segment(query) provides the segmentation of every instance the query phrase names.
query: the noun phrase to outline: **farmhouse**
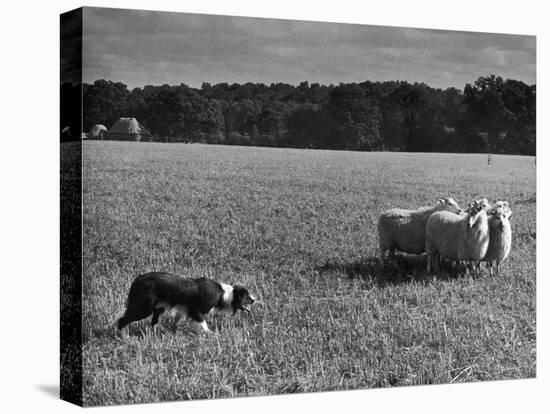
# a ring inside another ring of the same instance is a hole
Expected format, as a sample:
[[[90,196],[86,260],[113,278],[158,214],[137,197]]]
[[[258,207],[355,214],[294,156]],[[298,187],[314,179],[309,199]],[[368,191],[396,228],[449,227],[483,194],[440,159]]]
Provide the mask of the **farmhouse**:
[[[119,118],[111,128],[105,133],[105,139],[112,140],[137,141],[150,141],[152,137],[149,131],[142,126],[134,117],[130,118]]]

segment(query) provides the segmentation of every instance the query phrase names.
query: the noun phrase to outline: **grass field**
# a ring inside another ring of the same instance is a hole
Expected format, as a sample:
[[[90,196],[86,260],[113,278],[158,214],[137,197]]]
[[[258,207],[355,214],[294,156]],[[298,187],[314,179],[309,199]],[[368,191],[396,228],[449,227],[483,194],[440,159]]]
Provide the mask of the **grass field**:
[[[535,163],[533,157],[497,156],[489,167],[486,155],[365,153],[149,143],[85,142],[83,150],[84,255],[83,266],[84,404],[98,405],[210,398],[534,377],[536,372],[535,325],[535,248],[536,244]],[[442,196],[451,196],[462,205],[482,195],[492,201],[509,200],[513,213],[513,249],[498,278],[443,275],[435,278],[425,273],[425,257],[400,258],[400,267],[391,263],[382,274],[376,271],[377,238],[375,224],[380,211],[392,207],[429,205]],[[110,325],[123,308],[131,281],[136,275],[157,269],[191,277],[208,276],[220,281],[245,285],[265,302],[250,315],[222,316],[207,321],[220,332],[209,336],[189,334],[189,324],[181,322],[177,332],[152,333],[147,320],[131,326],[128,338],[118,338]]]

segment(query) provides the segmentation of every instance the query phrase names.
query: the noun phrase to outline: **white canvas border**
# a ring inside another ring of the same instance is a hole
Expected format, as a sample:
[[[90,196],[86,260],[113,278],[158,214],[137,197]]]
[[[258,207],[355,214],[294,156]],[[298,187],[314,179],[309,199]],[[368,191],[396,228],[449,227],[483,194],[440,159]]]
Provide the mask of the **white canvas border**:
[[[82,6],[82,2],[64,0],[51,4],[39,2],[14,2],[4,5],[2,30],[4,87],[8,89],[2,100],[2,113],[7,115],[1,162],[3,190],[2,205],[2,256],[7,266],[4,275],[4,330],[1,343],[3,359],[2,385],[5,395],[1,402],[3,408],[38,410],[42,412],[67,412],[78,409],[53,397],[58,380],[59,304],[58,272],[59,202],[58,188],[59,148],[58,141],[59,13]],[[537,195],[538,219],[537,350],[537,380],[526,380],[310,394],[285,396],[127,406],[108,408],[114,412],[213,412],[249,412],[314,411],[324,413],[347,410],[422,412],[541,412],[545,388],[549,389],[547,347],[548,283],[544,277],[549,263],[543,258],[547,240],[548,221],[543,214],[548,191],[543,187],[548,170],[544,160],[548,160],[544,135],[548,130],[548,118],[542,117],[547,109],[548,85],[542,74],[548,73],[548,32],[544,2],[464,1],[452,3],[432,1],[390,1],[373,3],[345,1],[324,4],[311,1],[281,0],[267,4],[255,1],[195,1],[183,2],[163,0],[100,0],[85,5],[309,20],[537,35],[538,181]],[[22,303],[16,287],[31,290],[29,303]]]

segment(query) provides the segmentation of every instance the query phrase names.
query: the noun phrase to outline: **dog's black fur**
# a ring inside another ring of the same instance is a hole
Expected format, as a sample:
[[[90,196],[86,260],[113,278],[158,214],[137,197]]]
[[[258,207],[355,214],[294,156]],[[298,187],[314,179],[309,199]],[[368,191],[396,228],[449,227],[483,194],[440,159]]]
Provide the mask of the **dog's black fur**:
[[[132,322],[141,320],[152,314],[151,326],[156,325],[160,315],[165,311],[176,310],[183,311],[190,319],[198,324],[202,324],[204,330],[208,331],[205,322],[205,317],[211,310],[230,312],[234,314],[239,310],[250,311],[247,306],[255,302],[255,298],[243,287],[238,285],[232,286],[230,292],[225,291],[220,283],[208,278],[199,278],[195,279],[183,278],[177,275],[161,272],[153,272],[138,276],[131,285],[128,297],[126,310],[124,314],[116,323],[119,330]],[[182,316],[180,312],[177,319]]]

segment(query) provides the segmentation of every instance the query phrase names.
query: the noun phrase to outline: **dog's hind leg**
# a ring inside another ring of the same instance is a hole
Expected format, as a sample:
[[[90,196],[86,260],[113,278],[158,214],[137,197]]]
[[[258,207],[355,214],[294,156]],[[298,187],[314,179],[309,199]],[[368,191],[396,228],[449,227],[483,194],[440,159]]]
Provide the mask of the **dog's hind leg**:
[[[145,318],[150,315],[153,311],[152,302],[144,298],[137,299],[135,298],[129,298],[127,309],[122,317],[118,319],[117,324],[118,331],[122,329],[131,322],[138,321]]]
[[[125,326],[132,322],[138,321],[145,318],[151,314],[151,309],[130,309],[132,310],[127,309],[125,313],[117,322],[117,326],[118,330],[122,330]]]

